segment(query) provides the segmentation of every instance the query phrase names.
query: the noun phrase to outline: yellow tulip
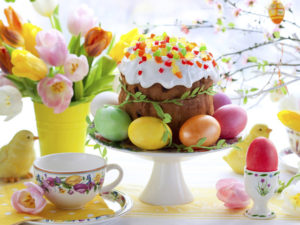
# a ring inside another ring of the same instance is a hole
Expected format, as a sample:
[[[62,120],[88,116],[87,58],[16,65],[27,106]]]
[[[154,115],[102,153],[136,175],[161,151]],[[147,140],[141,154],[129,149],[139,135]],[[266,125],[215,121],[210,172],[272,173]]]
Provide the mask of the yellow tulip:
[[[25,77],[35,81],[40,80],[46,76],[48,72],[48,69],[46,64],[39,58],[30,53],[29,51],[25,50],[15,49],[12,53],[11,61],[13,65],[12,72],[15,75],[21,77]]]
[[[126,33],[128,34],[125,34],[120,37],[120,41],[112,48],[109,54],[116,62],[120,62],[124,56],[124,49],[130,46],[130,43],[135,40],[139,40],[138,39],[141,35],[139,33],[137,28],[136,28]]]
[[[36,56],[39,57],[39,55],[36,49],[35,50],[36,42],[36,36],[38,32],[42,30],[41,28],[30,23],[24,23],[22,29],[23,27],[22,34],[22,35],[25,41],[25,49],[29,51]]]

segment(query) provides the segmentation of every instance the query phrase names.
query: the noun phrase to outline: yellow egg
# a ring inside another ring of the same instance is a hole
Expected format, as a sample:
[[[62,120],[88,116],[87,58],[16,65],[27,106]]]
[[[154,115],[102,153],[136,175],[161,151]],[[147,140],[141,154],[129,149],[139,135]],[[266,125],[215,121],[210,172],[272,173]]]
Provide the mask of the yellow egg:
[[[162,121],[162,120],[159,119],[154,117],[140,117],[132,122],[129,126],[128,131],[128,136],[131,142],[138,147],[147,150],[154,150],[162,148],[168,144],[170,140],[170,135],[167,141],[163,141],[163,136],[166,128],[168,129],[170,134],[172,135],[171,129],[170,129],[168,125],[164,125]]]

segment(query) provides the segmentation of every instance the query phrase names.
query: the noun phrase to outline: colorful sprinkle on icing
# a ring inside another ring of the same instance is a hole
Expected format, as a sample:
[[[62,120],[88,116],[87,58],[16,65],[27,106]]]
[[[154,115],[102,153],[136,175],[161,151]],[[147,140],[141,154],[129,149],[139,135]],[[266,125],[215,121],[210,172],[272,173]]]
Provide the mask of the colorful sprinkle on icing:
[[[155,60],[158,64],[163,63],[163,61],[161,57],[157,56],[155,56]]]
[[[132,42],[128,48],[124,51],[126,59],[131,60],[129,61],[135,60],[138,56],[138,63],[142,64],[147,61],[153,59],[157,64],[161,64],[158,71],[162,73],[166,70],[171,70],[174,75],[179,78],[183,76],[180,68],[184,68],[181,66],[196,66],[200,69],[206,70],[210,67],[216,67],[217,64],[213,57],[212,53],[208,52],[205,44],[198,45],[195,43],[186,41],[185,38],[181,38],[169,37],[165,32],[161,35],[150,34],[150,37],[142,36],[137,40]],[[143,71],[139,69],[138,76],[142,75]]]
[[[165,61],[165,66],[170,67],[171,67],[172,63],[171,61]]]
[[[200,68],[202,68],[202,64],[198,61],[196,61],[197,66]]]

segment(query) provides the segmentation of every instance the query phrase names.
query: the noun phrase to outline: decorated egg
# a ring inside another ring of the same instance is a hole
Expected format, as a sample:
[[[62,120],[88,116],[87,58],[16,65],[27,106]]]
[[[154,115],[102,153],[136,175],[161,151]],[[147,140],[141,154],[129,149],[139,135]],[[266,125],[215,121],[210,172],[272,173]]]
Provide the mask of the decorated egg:
[[[118,103],[118,94],[114,92],[108,91],[104,91],[106,92],[102,92],[95,96],[91,103],[90,108],[91,113],[95,118],[96,112],[97,110],[105,105],[117,105]]]
[[[225,105],[220,108],[216,110],[213,116],[219,123],[221,127],[221,133],[220,137],[222,138],[229,139],[236,137],[245,127],[247,123],[247,114],[245,110],[239,106],[230,104],[231,105]]]
[[[274,24],[280,24],[282,21],[284,17],[285,13],[285,9],[282,3],[278,0],[273,0],[270,6],[269,5],[268,13],[269,11],[269,16]]]
[[[207,115],[198,115],[188,119],[181,127],[179,133],[179,138],[182,144],[186,146],[196,145],[199,141],[201,139],[205,137],[206,139],[204,143],[201,145],[205,146],[209,146],[214,145],[219,138],[220,137],[220,133],[221,131],[220,126],[217,120],[211,116]]]
[[[168,144],[170,140],[170,135],[172,135],[171,129],[159,119],[154,117],[140,117],[132,122],[129,127],[128,130],[128,135],[131,142],[138,147],[143,149],[150,150],[154,150],[162,148]],[[163,139],[164,133],[166,132],[166,128],[169,136],[165,142]]]
[[[259,172],[267,172],[276,171],[278,168],[278,156],[276,148],[270,140],[264,137],[261,137],[254,139],[251,143],[248,149],[246,159],[246,166],[247,170],[249,170]]]
[[[127,138],[128,136],[128,128],[131,122],[131,119],[127,113],[119,108],[115,106],[105,106],[97,110],[94,120],[96,130],[100,135],[109,140],[114,141],[121,141]]]
[[[213,101],[214,109],[215,112],[216,110],[224,105],[230,104],[232,103],[229,97],[225,94],[221,92],[216,93],[213,97]]]

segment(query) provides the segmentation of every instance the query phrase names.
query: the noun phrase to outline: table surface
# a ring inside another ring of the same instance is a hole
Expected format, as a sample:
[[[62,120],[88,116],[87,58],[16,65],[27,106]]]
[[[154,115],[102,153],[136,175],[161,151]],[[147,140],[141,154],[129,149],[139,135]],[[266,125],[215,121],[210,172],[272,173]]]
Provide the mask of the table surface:
[[[190,188],[200,188],[205,187],[214,188],[215,184],[219,179],[233,177],[243,180],[242,176],[233,173],[222,157],[228,150],[223,151],[196,157],[181,164],[186,182]],[[217,217],[208,219],[190,218],[181,217],[177,218],[162,216],[143,216],[131,215],[129,214],[115,221],[115,224],[132,225],[141,224],[145,225],[157,223],[158,224],[168,224],[172,225],[181,224],[220,224],[221,220],[223,224],[253,224],[298,224],[300,221],[289,221],[277,219],[277,220],[262,221],[250,220],[246,218],[226,219]],[[135,185],[144,187],[150,177],[152,165],[151,161],[145,160],[130,154],[123,153],[118,151],[108,151],[108,163],[117,163],[124,169],[124,178],[120,186],[125,187],[129,185]],[[249,121],[245,133],[250,130],[253,124],[258,123],[264,123],[269,125],[273,129],[270,138],[274,143],[279,151],[288,146],[288,142],[287,135],[283,126],[276,117],[277,112],[277,108],[276,104],[264,105],[248,112]],[[0,146],[6,144],[17,130],[28,129],[36,133],[36,128],[32,104],[29,100],[25,100],[22,114],[18,116],[10,122],[4,122],[0,121]],[[281,179],[286,181],[293,175],[281,168]],[[87,152],[97,154],[97,151],[87,147]],[[38,151],[38,144],[36,143],[35,147]],[[109,178],[114,179],[114,174]],[[207,171],[210,172],[208,177]],[[109,183],[109,179],[105,182]]]

